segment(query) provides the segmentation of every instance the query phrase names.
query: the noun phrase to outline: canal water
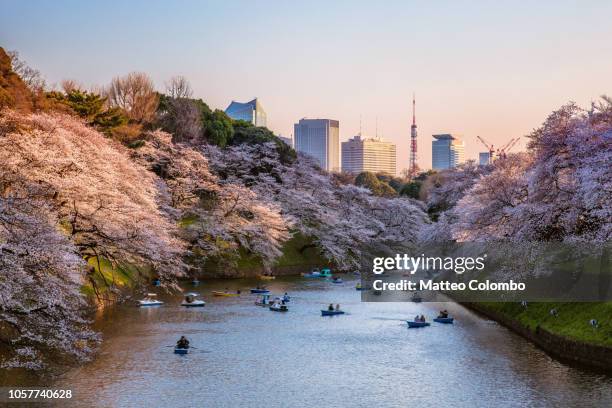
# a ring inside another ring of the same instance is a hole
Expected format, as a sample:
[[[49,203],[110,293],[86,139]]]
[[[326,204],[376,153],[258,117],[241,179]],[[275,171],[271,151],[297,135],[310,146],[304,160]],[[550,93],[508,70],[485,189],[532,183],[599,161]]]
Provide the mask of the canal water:
[[[266,284],[275,295],[287,292],[292,296],[289,313],[278,313],[254,305],[255,296],[247,292],[261,280],[204,281],[196,288],[184,287],[200,293],[208,304],[203,308],[186,309],[180,306],[181,296],[161,295],[166,305],[155,308],[139,308],[129,304],[102,313],[96,324],[106,338],[97,358],[90,363],[65,373],[54,382],[53,388],[71,388],[75,396],[74,407],[340,407],[612,407],[612,378],[565,365],[551,358],[528,342],[504,328],[455,304],[399,303],[362,303],[353,279],[339,285],[319,279],[283,278]],[[425,329],[408,329],[405,321],[421,313],[432,319],[440,308],[446,308],[457,319],[454,325],[433,324]],[[181,335],[187,336],[195,348],[186,356],[174,355],[172,346]],[[332,302],[341,304],[347,315],[322,318],[320,310]],[[240,289],[243,293],[237,298],[212,297],[211,290]]]

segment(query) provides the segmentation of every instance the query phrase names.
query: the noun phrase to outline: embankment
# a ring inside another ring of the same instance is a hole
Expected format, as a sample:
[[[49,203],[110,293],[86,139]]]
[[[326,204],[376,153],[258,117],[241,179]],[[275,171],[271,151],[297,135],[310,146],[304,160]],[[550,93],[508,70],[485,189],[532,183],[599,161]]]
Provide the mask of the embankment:
[[[321,255],[318,247],[309,239],[300,234],[296,234],[282,246],[282,255],[271,267],[271,272],[275,275],[295,275],[302,272],[306,272],[315,267],[319,268],[330,265],[330,261]],[[200,273],[198,274],[200,278],[239,278],[252,277],[262,274],[266,271],[259,257],[252,255],[242,253],[237,262],[233,263],[229,266],[223,263],[219,263],[214,260],[208,260],[201,269]]]
[[[519,304],[501,303],[461,303],[465,306],[497,322],[519,334],[534,343],[546,352],[560,360],[612,373],[612,304],[608,303],[529,303],[526,307]],[[598,327],[591,326],[589,321],[595,318],[598,322]],[[550,314],[550,309],[556,309],[557,316]]]

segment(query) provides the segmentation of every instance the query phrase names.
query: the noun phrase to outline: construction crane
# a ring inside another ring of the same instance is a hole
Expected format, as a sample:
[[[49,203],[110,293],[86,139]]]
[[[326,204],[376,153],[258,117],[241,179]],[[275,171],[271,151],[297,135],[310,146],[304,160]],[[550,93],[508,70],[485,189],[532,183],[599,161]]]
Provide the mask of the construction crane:
[[[488,143],[484,139],[477,135],[477,138],[487,149],[489,153],[489,164],[491,164],[495,158],[505,158],[507,153],[520,139],[520,137],[515,138],[511,139],[508,143],[501,147],[495,150],[493,145]]]
[[[504,157],[505,159],[507,152],[520,140],[520,136],[516,138],[512,139],[505,145],[502,148],[498,149],[498,156]]]
[[[493,160],[494,154],[494,146],[485,141],[482,137],[478,136],[477,137],[477,138],[487,149],[489,153],[489,164],[491,164]]]

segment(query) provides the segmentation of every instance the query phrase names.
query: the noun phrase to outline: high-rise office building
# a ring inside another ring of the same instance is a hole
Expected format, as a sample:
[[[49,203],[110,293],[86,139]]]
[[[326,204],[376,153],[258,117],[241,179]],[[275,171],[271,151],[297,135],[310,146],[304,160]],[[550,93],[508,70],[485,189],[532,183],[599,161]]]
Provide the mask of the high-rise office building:
[[[432,168],[436,170],[449,169],[454,167],[464,162],[464,155],[465,143],[456,136],[449,134],[433,135],[434,139],[436,140],[432,141]]]
[[[260,102],[256,98],[251,101],[244,103],[234,101],[226,108],[225,113],[231,118],[237,120],[242,120],[247,121],[256,126],[267,127],[267,115]]]
[[[366,171],[377,173],[382,172],[395,176],[396,172],[396,146],[392,143],[376,139],[364,139],[359,135],[342,143],[341,152],[342,171],[350,173],[356,174]]]
[[[339,160],[339,123],[337,120],[323,119],[306,119],[304,118],[294,125],[294,148],[299,152],[305,153],[315,158],[323,169],[336,172],[340,171]]]
[[[490,164],[491,160],[491,156],[489,152],[480,152],[479,155],[479,165],[486,165]]]

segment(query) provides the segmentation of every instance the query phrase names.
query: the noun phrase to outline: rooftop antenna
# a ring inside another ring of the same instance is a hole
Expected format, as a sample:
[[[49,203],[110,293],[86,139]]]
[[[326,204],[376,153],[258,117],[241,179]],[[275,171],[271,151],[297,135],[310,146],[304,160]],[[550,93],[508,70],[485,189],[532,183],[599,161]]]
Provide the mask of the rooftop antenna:
[[[377,140],[378,138],[378,118],[376,115],[375,126],[375,136]]]
[[[359,135],[361,138],[362,134],[362,116],[360,113],[359,126]]]
[[[416,104],[415,95],[413,91],[412,109],[413,117],[411,128],[411,135],[409,169],[409,175],[411,179],[415,177],[418,171],[417,158],[417,130],[415,108]]]

